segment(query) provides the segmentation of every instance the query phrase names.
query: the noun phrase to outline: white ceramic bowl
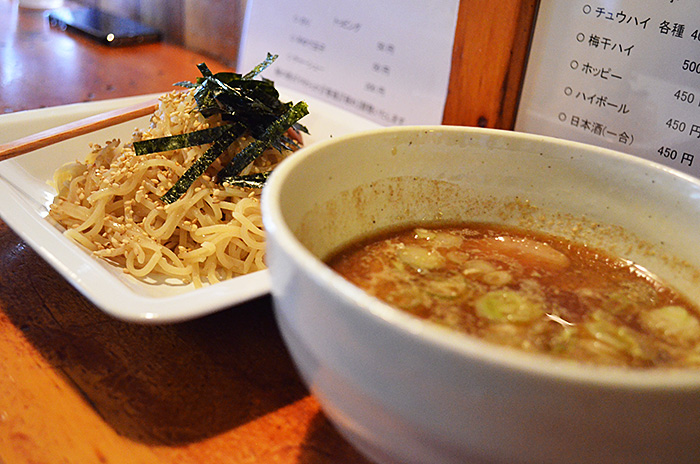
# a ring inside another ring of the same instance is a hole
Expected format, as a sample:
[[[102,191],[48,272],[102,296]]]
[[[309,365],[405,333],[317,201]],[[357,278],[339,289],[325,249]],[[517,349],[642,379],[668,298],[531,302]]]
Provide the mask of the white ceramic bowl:
[[[331,420],[357,448],[378,462],[427,463],[700,463],[700,371],[641,371],[589,366],[520,352],[494,345],[425,322],[375,300],[331,271],[321,260],[354,237],[389,226],[426,219],[491,221],[536,228],[602,247],[639,262],[697,302],[700,297],[700,244],[700,181],[642,159],[599,148],[544,137],[484,129],[457,127],[405,127],[384,129],[342,137],[309,147],[284,162],[270,178],[262,196],[275,310],[284,337],[301,374]]]

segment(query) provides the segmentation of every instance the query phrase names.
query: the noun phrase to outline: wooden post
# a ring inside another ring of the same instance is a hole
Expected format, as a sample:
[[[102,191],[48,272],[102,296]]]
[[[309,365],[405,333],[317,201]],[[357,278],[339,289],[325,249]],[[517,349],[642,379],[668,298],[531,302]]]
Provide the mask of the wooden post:
[[[448,95],[443,118],[443,124],[475,126],[505,129],[513,129],[537,6],[537,0],[461,0],[456,30]]]

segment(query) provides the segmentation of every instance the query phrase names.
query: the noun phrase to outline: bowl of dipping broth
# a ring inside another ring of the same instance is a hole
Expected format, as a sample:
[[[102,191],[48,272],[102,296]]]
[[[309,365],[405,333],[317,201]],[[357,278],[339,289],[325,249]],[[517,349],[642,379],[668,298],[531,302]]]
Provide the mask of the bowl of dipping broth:
[[[336,138],[302,149],[276,169],[264,189],[262,203],[275,312],[284,338],[305,382],[337,429],[364,454],[379,463],[700,463],[700,244],[700,181],[647,160],[596,147],[540,136],[477,128],[435,126],[385,128]]]

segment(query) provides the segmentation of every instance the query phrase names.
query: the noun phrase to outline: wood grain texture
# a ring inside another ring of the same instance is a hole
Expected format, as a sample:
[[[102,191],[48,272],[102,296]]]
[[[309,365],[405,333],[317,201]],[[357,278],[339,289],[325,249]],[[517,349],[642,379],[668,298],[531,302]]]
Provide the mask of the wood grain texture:
[[[143,116],[151,115],[158,106],[157,100],[150,100],[145,102],[78,120],[33,134],[5,144],[0,144],[0,161],[4,160],[75,137],[86,134]]]
[[[179,45],[191,50],[205,54],[233,67],[237,61],[246,4],[246,0],[73,0],[78,3],[92,6],[140,21],[159,29],[168,43]]]
[[[114,320],[90,304],[3,224],[0,228],[0,457],[2,463],[105,462],[113,463],[290,462],[327,463],[333,462],[366,463],[332,428],[302,384],[281,339],[267,297],[195,321],[163,326],[135,325]]]
[[[0,220],[0,464],[59,463],[137,463],[235,463],[368,464],[336,431],[300,380],[276,326],[268,296],[198,320],[162,326],[147,326],[124,323],[111,318],[87,301]],[[237,43],[217,45],[221,60],[166,43],[116,49],[101,46],[79,36],[50,29],[39,11],[18,9],[16,0],[0,0],[0,108],[10,112],[88,101],[172,91],[172,82],[197,78],[196,64],[205,60],[214,71],[229,69],[226,63],[234,63]],[[513,124],[536,0],[461,0],[445,123],[510,128]],[[164,24],[182,25],[181,40],[206,45],[206,40],[186,28],[225,27],[231,16],[221,15],[221,21],[192,20],[194,1],[187,6],[184,0],[153,0],[150,11],[140,0],[100,0],[124,11],[161,18]],[[200,6],[224,13],[228,3],[206,0]],[[168,8],[173,16],[163,19],[157,8]],[[233,10],[245,3],[235,0]]]
[[[268,296],[195,321],[159,326],[131,324],[112,319],[86,300],[0,220],[0,464],[107,463],[114,464],[287,463],[327,464],[334,463],[363,464],[369,463],[336,432],[300,380],[276,326]],[[165,43],[114,50],[45,26],[41,13],[17,8],[16,2],[0,0],[0,24],[12,26],[0,28],[0,78],[0,101],[5,111],[16,111],[85,101],[169,91],[173,82],[197,77],[196,65],[203,56]],[[222,63],[207,58],[213,69],[228,69]]]
[[[43,11],[18,8],[16,1],[0,0],[0,16],[2,20],[0,31],[0,43],[2,47],[0,74],[0,110],[4,113],[58,105],[164,92],[174,90],[173,84],[183,80],[195,80],[200,74],[195,66],[205,60],[214,71],[231,68],[216,59],[166,43],[148,44],[125,47],[111,47],[99,45],[80,35],[51,28],[45,19]]]
[[[528,52],[539,0],[461,0],[452,55],[452,65],[447,99],[442,122],[448,124],[510,129],[514,126]],[[121,12],[160,28],[164,31],[168,40],[209,56],[231,66],[235,66],[240,45],[246,0],[78,0],[82,3],[95,4],[112,11]]]
[[[537,0],[504,0],[496,2],[488,0],[461,0],[455,38],[447,102],[444,111],[443,123],[448,124],[508,129],[513,129],[528,50],[536,11]]]

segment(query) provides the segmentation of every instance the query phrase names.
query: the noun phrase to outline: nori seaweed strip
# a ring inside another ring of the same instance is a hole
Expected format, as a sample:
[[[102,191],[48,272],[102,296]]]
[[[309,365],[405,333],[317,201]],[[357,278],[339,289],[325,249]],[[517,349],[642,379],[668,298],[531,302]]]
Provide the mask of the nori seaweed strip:
[[[279,95],[270,81],[244,80],[239,80],[229,84],[217,78],[216,83],[225,90],[212,90],[217,107],[209,106],[208,111],[213,112],[218,111],[221,115],[222,119],[226,121],[231,120],[245,124],[253,136],[257,138],[265,131],[266,127],[291,107],[291,103],[283,103],[279,101]]]
[[[278,140],[277,140],[272,143],[271,146],[279,151],[286,150],[295,150],[300,148],[299,142],[295,139],[291,138],[287,135],[287,130]],[[305,127],[304,127],[299,124],[295,124],[290,127],[295,130],[297,126],[301,126],[304,130],[302,131],[308,134],[308,132]]]
[[[221,179],[221,184],[226,184],[232,186],[242,187],[247,188],[262,188],[265,182],[271,173],[273,171],[267,171],[265,172],[242,176],[228,177],[224,179]]]
[[[181,82],[174,83],[173,86],[177,86],[185,88],[189,88],[189,89],[197,87],[195,86],[197,85],[189,81],[179,81]]]
[[[276,141],[297,121],[308,114],[308,108],[306,103],[301,101],[291,108],[283,115],[271,124],[262,135],[247,146],[237,154],[233,158],[218,174],[218,179],[237,176],[244,168],[262,154],[262,152]]]
[[[278,55],[274,55],[268,52],[266,58],[263,62],[259,64],[249,72],[242,77],[244,79],[252,79],[263,71],[275,61],[278,57]]]
[[[245,129],[242,125],[235,124],[230,126],[218,139],[213,142],[212,146],[193,163],[178,180],[161,198],[166,204],[170,204],[178,200],[187,190],[198,177],[202,175],[211,164],[235,141],[244,133]]]
[[[217,102],[220,106],[223,112],[222,119],[226,121],[228,120],[243,121],[254,136],[259,137],[270,123],[272,123],[275,119],[288,110],[291,104],[281,104],[276,100],[277,105],[273,106],[272,97],[264,91],[261,81],[254,81],[256,85],[254,91],[244,87],[249,87],[244,85],[239,88],[232,89],[225,93],[220,94],[217,98]]]
[[[245,75],[231,72],[221,72],[214,74],[204,62],[197,65],[202,77],[196,79],[196,84],[186,81],[175,84],[182,87],[195,88],[194,98],[197,102],[199,111],[207,118],[218,113],[225,120],[244,124],[254,137],[259,137],[270,123],[283,114],[291,107],[291,103],[284,103],[280,101],[278,92],[275,88],[273,82],[264,78],[257,80],[253,79],[274,62],[278,56],[268,53],[266,59]]]
[[[134,150],[136,155],[142,155],[179,149],[211,143],[221,136],[224,132],[232,127],[232,125],[224,125],[178,135],[168,136],[138,141],[133,143]]]
[[[194,93],[194,97],[200,112],[204,117],[209,117],[221,113],[221,109],[216,101],[216,97],[223,91],[217,87],[217,83],[213,80],[211,71],[206,66],[206,64],[202,63],[198,65],[198,67],[205,78],[199,81]]]
[[[168,150],[185,147],[179,143],[195,144],[212,143],[211,147],[190,167],[176,183],[161,199],[168,204],[175,202],[184,194],[192,183],[243,133],[249,133],[255,140],[233,158],[232,162],[218,174],[218,178],[236,178],[240,171],[257,158],[266,148],[271,147],[280,150],[299,148],[297,142],[287,135],[286,131],[291,127],[300,132],[308,133],[307,128],[297,122],[309,112],[305,101],[294,105],[290,102],[282,102],[273,82],[264,78],[257,80],[253,79],[277,59],[277,55],[268,54],[265,60],[245,75],[229,72],[212,73],[204,62],[197,65],[202,77],[196,79],[196,84],[184,80],[174,85],[193,89],[198,111],[207,118],[218,114],[224,122],[232,122],[236,132],[234,137],[233,129],[224,131],[216,140],[198,143],[199,135],[186,134],[168,141],[155,142],[143,141],[154,145],[163,144],[159,149]],[[255,178],[242,181],[238,179],[233,183],[256,182]],[[134,146],[137,154],[141,154],[143,147]]]
[[[268,54],[266,60],[258,65],[250,72],[244,76],[236,73],[228,72],[212,73],[204,63],[197,65],[203,77],[198,78],[194,97],[197,102],[199,110],[206,118],[219,113],[224,121],[234,121],[245,125],[254,137],[260,137],[268,125],[291,107],[291,103],[284,103],[279,100],[279,94],[272,81],[266,79],[254,80],[253,78],[275,61],[276,55]],[[191,83],[182,82],[183,86],[192,87]]]

